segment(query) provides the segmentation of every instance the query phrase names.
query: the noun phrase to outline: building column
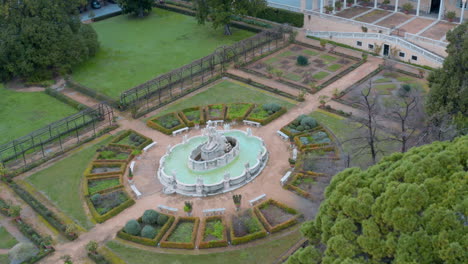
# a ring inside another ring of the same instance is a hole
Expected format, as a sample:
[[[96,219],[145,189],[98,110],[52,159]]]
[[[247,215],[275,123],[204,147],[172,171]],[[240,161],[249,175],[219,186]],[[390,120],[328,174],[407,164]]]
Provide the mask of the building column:
[[[441,20],[443,16],[444,10],[444,0],[441,0],[440,2],[439,9],[438,20]]]
[[[357,5],[357,0],[354,0],[354,5]]]
[[[398,2],[400,1],[396,0],[395,3],[395,7],[394,12],[398,12]],[[440,0],[442,1],[444,0]]]
[[[332,14],[336,13],[336,11],[335,0],[333,0],[332,6],[333,8]]]
[[[324,13],[323,12],[324,7],[323,6],[324,0],[320,0],[320,13]]]
[[[460,24],[463,23],[464,18],[465,8],[467,4],[467,0],[462,0],[461,12],[460,17]]]
[[[417,5],[416,16],[419,16],[420,14],[420,4],[421,0],[418,0]]]
[[[374,8],[377,8],[377,3],[378,5],[377,1],[378,0],[374,0]]]
[[[343,9],[346,9],[347,7],[347,0],[344,0],[343,7]]]

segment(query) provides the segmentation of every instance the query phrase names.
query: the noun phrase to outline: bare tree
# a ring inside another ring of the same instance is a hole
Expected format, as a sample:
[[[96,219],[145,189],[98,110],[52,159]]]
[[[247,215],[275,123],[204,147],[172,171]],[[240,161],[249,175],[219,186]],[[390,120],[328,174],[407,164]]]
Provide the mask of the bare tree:
[[[428,144],[434,141],[442,141],[453,140],[457,136],[464,133],[463,131],[459,131],[456,125],[449,114],[441,112],[439,112],[429,117],[429,121],[420,134],[417,141],[417,145],[421,145]]]
[[[366,153],[370,154],[372,160],[372,164],[376,163],[378,154],[382,152],[378,146],[380,139],[377,134],[378,122],[377,118],[378,114],[377,99],[375,93],[373,93],[372,81],[369,81],[368,89],[362,89],[359,100],[353,104],[360,108],[365,112],[365,116],[361,122],[359,122],[360,126],[356,130],[357,135],[353,135],[347,140],[344,142],[352,142],[354,147],[353,151],[353,155],[362,155]]]

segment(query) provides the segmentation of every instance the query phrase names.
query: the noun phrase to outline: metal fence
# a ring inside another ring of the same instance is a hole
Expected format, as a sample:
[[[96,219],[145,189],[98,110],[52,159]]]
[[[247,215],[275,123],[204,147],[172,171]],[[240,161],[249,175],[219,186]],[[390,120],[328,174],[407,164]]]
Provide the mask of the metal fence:
[[[58,121],[50,124],[27,135],[14,140],[0,146],[0,162],[7,168],[15,171],[23,169],[37,162],[54,156],[78,144],[95,137],[99,130],[104,127],[112,125],[113,119],[113,111],[111,107],[105,104],[99,104]]]
[[[241,63],[245,63],[258,56],[282,47],[286,45],[286,34],[290,32],[290,28],[282,26],[269,30],[263,31],[254,36],[236,43],[231,46],[223,46],[216,49],[214,53],[172,71],[124,92],[121,94],[120,103],[123,109],[132,108],[134,117],[158,108],[184,95],[205,85],[221,74],[225,69],[226,64],[232,62]]]

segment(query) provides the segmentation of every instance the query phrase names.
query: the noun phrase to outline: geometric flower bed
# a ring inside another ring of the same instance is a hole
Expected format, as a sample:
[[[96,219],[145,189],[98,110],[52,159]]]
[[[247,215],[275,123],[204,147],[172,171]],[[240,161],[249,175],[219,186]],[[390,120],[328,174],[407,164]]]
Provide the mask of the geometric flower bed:
[[[332,144],[332,137],[329,136],[328,131],[319,126],[314,129],[314,130],[296,135],[294,138],[294,142],[299,150],[302,151],[313,148],[328,146],[328,145]]]
[[[298,219],[301,215],[298,211],[287,206],[281,203],[271,199],[270,199],[254,207],[254,210],[259,219],[270,233],[274,233],[287,228],[297,223]]]
[[[92,216],[96,222],[101,223],[116,215],[122,211],[135,203],[135,202],[125,190],[123,183],[123,176],[126,170],[128,164],[134,157],[135,152],[142,149],[153,141],[152,140],[132,130],[128,130],[120,133],[106,146],[102,146],[97,149],[94,159],[87,168],[84,173],[85,179],[83,186],[83,194]]]
[[[279,130],[289,136],[291,140],[296,136],[302,133],[306,132],[311,131],[318,127],[318,123],[317,122],[313,117],[306,115],[303,114],[299,116],[294,120]]]
[[[251,209],[248,209],[236,215],[232,215],[230,226],[231,234],[230,232],[231,241],[232,245],[236,245],[245,243],[267,236],[267,232]]]
[[[284,107],[281,107],[276,104],[272,103],[268,103],[270,104],[257,105],[254,109],[250,111],[250,113],[246,118],[246,120],[257,122],[258,122],[262,125],[265,125],[284,114],[288,110]]]
[[[206,248],[224,247],[228,245],[227,230],[225,223],[224,217],[220,216],[212,216],[204,219],[201,229],[203,238],[199,245],[199,249]]]
[[[316,177],[320,175],[321,174],[312,173],[314,174],[310,173],[307,174],[298,172],[299,173],[294,173],[288,183],[284,185],[284,188],[292,191],[303,197],[308,198],[312,198],[310,193],[313,187],[316,183]]]
[[[203,124],[208,120],[214,120],[237,121],[248,120],[258,122],[263,125],[267,124],[287,112],[287,109],[275,103],[270,103],[261,105],[257,105],[250,103],[232,103],[230,104],[216,104],[186,108],[179,112],[172,112],[159,117],[150,118],[147,122],[147,126],[168,135],[172,134],[172,132],[185,127],[192,127],[198,124]]]
[[[130,220],[117,234],[118,237],[122,239],[149,246],[157,246],[159,242],[164,235],[174,222],[175,217],[157,212],[153,210],[146,210],[143,216],[135,220]]]
[[[178,217],[173,224],[169,230],[164,236],[159,245],[164,248],[194,249],[195,247],[197,233],[200,220],[198,217]]]

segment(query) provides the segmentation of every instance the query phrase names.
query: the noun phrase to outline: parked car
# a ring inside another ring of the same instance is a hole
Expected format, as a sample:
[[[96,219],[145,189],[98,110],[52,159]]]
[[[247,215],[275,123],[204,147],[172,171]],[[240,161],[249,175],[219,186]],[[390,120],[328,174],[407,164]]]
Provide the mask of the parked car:
[[[99,1],[96,0],[91,2],[91,7],[94,9],[100,9],[101,7],[101,5]]]

